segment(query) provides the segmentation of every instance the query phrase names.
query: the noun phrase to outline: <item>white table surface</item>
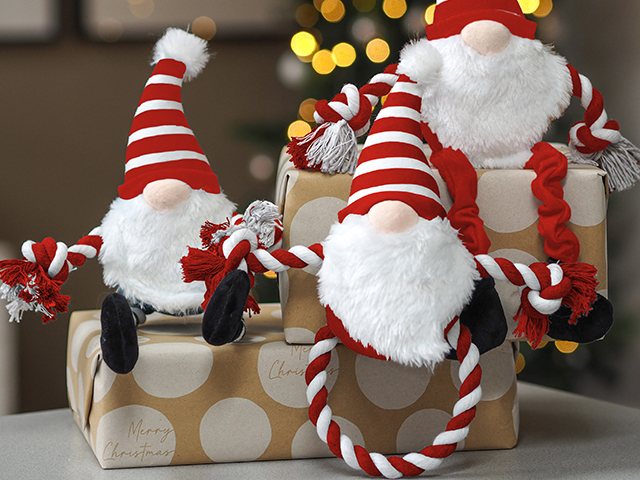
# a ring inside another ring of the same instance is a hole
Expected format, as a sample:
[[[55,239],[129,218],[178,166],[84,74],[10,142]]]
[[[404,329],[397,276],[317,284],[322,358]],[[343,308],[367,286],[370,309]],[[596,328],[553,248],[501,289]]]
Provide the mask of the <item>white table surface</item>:
[[[474,452],[456,452],[437,470],[421,476],[459,479],[583,479],[613,480],[640,479],[640,410],[613,404],[520,382],[520,437],[518,446],[511,450]],[[180,480],[221,479],[299,480],[367,478],[365,474],[351,469],[339,459],[300,460],[108,470],[102,470],[67,409],[0,417],[0,480],[43,479],[85,480],[90,479]]]

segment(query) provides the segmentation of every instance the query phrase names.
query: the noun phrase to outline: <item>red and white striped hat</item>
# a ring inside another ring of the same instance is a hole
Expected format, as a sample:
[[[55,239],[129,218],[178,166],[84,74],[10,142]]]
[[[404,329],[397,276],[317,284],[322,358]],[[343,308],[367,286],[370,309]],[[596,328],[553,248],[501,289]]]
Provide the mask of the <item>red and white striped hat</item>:
[[[383,201],[392,200],[400,201],[412,207],[420,217],[430,220],[436,217],[446,217],[446,212],[441,203],[437,184],[424,153],[420,120],[421,100],[421,88],[405,75],[401,75],[389,94],[370,131],[359,159],[352,183],[348,205],[339,212],[339,222],[351,214],[364,215],[375,205]]]
[[[170,28],[155,45],[153,62],[156,66],[144,89],[141,99],[135,114],[130,132],[126,155],[125,172],[125,182],[118,189],[119,196],[124,199],[131,199],[142,193],[146,185],[153,181],[165,179],[177,179],[187,183],[192,189],[200,189],[213,194],[221,193],[217,178],[213,172],[207,158],[187,122],[181,100],[182,82],[196,77],[203,69],[209,58],[206,42],[202,39],[180,29]]]
[[[466,25],[479,20],[490,20],[498,22],[507,27],[513,35],[525,38],[534,39],[537,23],[526,19],[518,0],[438,0],[434,15],[434,22],[426,27],[427,38],[431,40],[448,37],[459,34]]]

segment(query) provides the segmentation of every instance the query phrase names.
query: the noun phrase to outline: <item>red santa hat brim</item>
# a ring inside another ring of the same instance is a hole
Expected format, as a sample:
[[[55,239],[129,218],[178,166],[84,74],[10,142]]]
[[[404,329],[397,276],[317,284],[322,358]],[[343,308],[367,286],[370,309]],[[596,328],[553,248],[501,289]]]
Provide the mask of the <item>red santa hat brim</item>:
[[[490,20],[498,22],[506,26],[513,35],[524,38],[534,39],[537,23],[526,19],[517,0],[447,0],[438,4],[435,10],[433,23],[426,26],[426,33],[429,40],[444,38],[459,34],[465,26],[476,21],[485,20]]]

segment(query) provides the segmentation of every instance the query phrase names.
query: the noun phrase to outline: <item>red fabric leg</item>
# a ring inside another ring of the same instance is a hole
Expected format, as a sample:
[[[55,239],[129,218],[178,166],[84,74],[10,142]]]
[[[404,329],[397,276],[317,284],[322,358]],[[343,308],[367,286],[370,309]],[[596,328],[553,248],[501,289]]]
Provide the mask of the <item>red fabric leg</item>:
[[[477,174],[467,158],[461,151],[447,148],[433,153],[430,159],[431,163],[436,167],[447,185],[448,190],[453,199],[454,203],[447,216],[453,227],[458,230],[466,247],[473,255],[484,254],[488,253],[491,243],[485,231],[483,222],[479,216],[479,209],[476,202],[477,194]]]
[[[533,156],[524,167],[535,171],[536,177],[531,185],[532,192],[536,198],[542,202],[538,209],[539,220],[538,229],[545,241],[545,253],[551,258],[565,262],[577,262],[580,250],[580,245],[576,235],[564,225],[571,218],[571,209],[563,198],[564,194],[561,182],[567,175],[567,159],[563,154],[547,143],[537,143],[532,150]]]

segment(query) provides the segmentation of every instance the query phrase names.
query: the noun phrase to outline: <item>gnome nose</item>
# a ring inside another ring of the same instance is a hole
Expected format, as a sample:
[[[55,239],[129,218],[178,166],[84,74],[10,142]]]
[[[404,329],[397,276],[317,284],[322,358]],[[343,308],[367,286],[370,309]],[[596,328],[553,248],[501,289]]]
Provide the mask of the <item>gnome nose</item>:
[[[419,217],[415,210],[406,204],[399,201],[390,200],[381,202],[371,207],[368,213],[369,220],[375,229],[382,233],[401,233],[413,227],[418,221]]]
[[[176,179],[164,179],[151,182],[143,189],[143,198],[150,207],[159,212],[170,210],[174,208],[189,198],[192,190],[188,184]]]
[[[509,44],[511,39],[511,33],[507,27],[500,23],[489,20],[479,20],[471,23],[464,27],[461,33],[461,37],[464,43],[475,50],[482,55],[488,55],[502,52]]]

